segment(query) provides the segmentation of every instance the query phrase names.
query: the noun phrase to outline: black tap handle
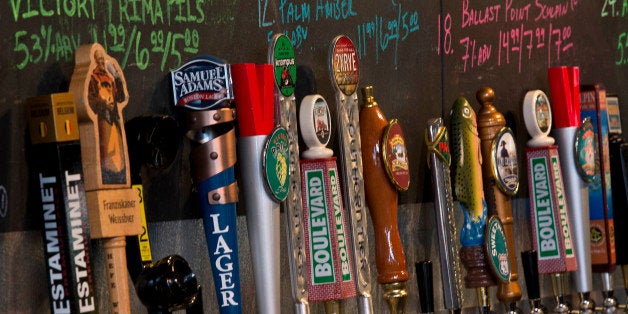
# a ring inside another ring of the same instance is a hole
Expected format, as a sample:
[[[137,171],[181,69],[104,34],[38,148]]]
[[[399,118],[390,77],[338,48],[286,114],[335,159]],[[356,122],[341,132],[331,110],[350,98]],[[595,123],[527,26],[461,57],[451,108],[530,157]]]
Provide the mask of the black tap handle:
[[[527,251],[521,252],[521,258],[523,266],[526,286],[527,288],[528,298],[531,300],[536,299],[540,299],[540,289],[539,280],[538,265],[537,252],[534,250]]]
[[[421,309],[422,313],[434,313],[434,301],[433,282],[432,261],[422,261],[415,263],[417,278],[418,287]]]

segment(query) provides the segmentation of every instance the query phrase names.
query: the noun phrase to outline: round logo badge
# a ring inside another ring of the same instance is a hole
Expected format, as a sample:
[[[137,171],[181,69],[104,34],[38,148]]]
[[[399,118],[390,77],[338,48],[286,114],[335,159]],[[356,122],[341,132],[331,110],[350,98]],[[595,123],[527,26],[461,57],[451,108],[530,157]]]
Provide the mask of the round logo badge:
[[[327,145],[330,139],[330,125],[331,125],[329,109],[326,102],[323,98],[318,98],[315,102],[312,109],[312,118],[316,136],[319,142],[323,145]]]
[[[497,278],[504,282],[510,280],[509,254],[503,226],[501,222],[497,216],[490,216],[487,227],[486,244],[486,250],[489,257],[489,263]]]
[[[592,183],[598,180],[598,174],[599,166],[597,162],[597,142],[592,122],[590,118],[585,118],[576,131],[575,140],[575,158],[578,170],[583,180],[588,183]]]
[[[338,89],[346,96],[352,95],[356,92],[359,77],[358,62],[358,55],[355,47],[350,39],[345,36],[338,36],[333,40],[331,50],[331,70],[332,80]]]
[[[275,81],[282,95],[288,97],[293,95],[296,82],[296,74],[295,53],[289,38],[285,35],[282,34],[274,38],[274,48],[272,52],[272,60],[274,68],[275,77]]]
[[[516,194],[519,186],[519,177],[518,160],[516,144],[513,132],[510,128],[503,127],[494,139],[492,145],[492,159],[493,173],[499,188],[505,193],[512,196],[512,195]]]
[[[544,93],[540,93],[536,98],[534,103],[535,105],[535,113],[537,125],[541,131],[541,132],[546,133],[549,129],[551,125],[551,114],[549,104],[547,97]]]
[[[598,243],[603,240],[603,235],[602,231],[599,227],[595,226],[591,226],[593,227],[590,227],[590,241],[593,243]]]
[[[384,132],[383,139],[383,157],[387,172],[391,181],[396,188],[401,191],[407,190],[409,186],[410,178],[408,159],[404,136],[401,127],[396,119],[392,119],[389,123]]]
[[[289,178],[289,163],[290,157],[288,133],[284,127],[277,127],[268,137],[264,150],[263,167],[267,185],[267,187],[273,196],[279,201],[285,200],[288,194],[290,181]]]

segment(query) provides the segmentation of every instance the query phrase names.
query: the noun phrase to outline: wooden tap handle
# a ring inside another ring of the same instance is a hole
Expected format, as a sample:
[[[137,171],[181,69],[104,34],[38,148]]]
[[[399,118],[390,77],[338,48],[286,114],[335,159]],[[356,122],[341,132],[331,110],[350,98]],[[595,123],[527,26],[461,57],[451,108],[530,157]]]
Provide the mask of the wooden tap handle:
[[[506,124],[504,116],[493,106],[494,97],[494,91],[488,87],[484,87],[477,91],[476,97],[481,106],[478,115],[478,131],[481,142],[481,149],[483,162],[482,167],[483,185],[488,208],[489,214],[496,213],[501,221],[503,226],[509,253],[509,263],[511,276],[509,281],[504,283],[499,283],[499,289],[497,293],[499,299],[504,302],[513,302],[519,300],[522,294],[521,289],[517,281],[518,278],[513,225],[513,219],[510,196],[500,189],[496,181],[497,180],[494,169],[498,166],[493,165],[494,143],[494,141]]]
[[[109,313],[130,313],[129,290],[125,247],[126,243],[125,236],[138,235],[142,230],[139,205],[140,201],[138,193],[131,188],[130,168],[122,110],[128,103],[129,97],[123,72],[117,61],[106,53],[102,45],[96,43],[79,46],[75,54],[75,67],[69,87],[70,92],[74,95],[77,108],[81,147],[81,154],[85,180],[86,197],[89,214],[91,238],[102,238],[105,251],[107,277],[111,303]]]
[[[128,280],[128,275],[126,267],[126,253],[125,248],[126,244],[126,240],[124,236],[109,238],[102,239],[102,243],[104,250],[106,268],[107,284],[109,292],[109,298],[111,306],[110,313],[130,313],[130,304]]]
[[[391,182],[386,171],[381,153],[382,145],[381,141],[383,132],[388,123],[376,102],[374,106],[365,106],[360,111],[360,130],[364,177],[365,195],[373,225],[375,237],[376,261],[379,283],[389,283],[407,281],[409,277],[406,267],[406,261],[399,233],[397,216],[398,206],[397,192]]]

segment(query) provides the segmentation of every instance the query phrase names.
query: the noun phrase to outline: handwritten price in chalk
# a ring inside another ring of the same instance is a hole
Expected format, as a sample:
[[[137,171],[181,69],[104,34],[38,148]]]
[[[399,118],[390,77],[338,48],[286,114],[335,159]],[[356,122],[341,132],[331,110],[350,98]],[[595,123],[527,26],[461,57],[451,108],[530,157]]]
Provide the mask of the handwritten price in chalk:
[[[23,30],[16,31],[14,37],[14,52],[24,57],[17,59],[16,67],[21,70],[25,68],[30,63],[35,64],[41,62],[46,62],[50,59],[59,60],[70,61],[72,58],[76,49],[80,44],[80,36],[70,36],[57,31],[50,26],[46,26],[42,25],[39,32],[29,34],[27,31]]]
[[[49,25],[41,25],[40,30],[30,33],[25,30],[19,30],[15,32],[14,37],[15,66],[19,71],[25,68],[30,64],[36,64],[51,61],[58,61],[71,62],[78,47],[82,44],[82,39],[86,42],[100,42],[108,52],[113,55],[117,53],[122,55],[122,57],[117,56],[121,66],[124,70],[128,64],[134,64],[140,70],[146,69],[151,62],[160,64],[161,71],[166,71],[166,64],[171,64],[171,68],[180,67],[184,54],[197,55],[200,41],[199,32],[193,28],[187,28],[180,32],[159,29],[144,33],[135,26],[129,27],[122,24],[109,24],[101,29],[97,25],[91,24],[87,26],[88,37],[83,34],[68,34]],[[159,61],[153,61],[154,57]]]
[[[121,24],[117,25],[109,24],[105,29],[99,30],[96,25],[90,25],[90,32],[95,42],[101,42],[107,51],[122,53],[121,66],[124,69],[128,63],[130,58],[140,70],[146,69],[150,63],[153,57],[160,58],[160,71],[166,70],[166,65],[173,57],[175,61],[172,68],[180,67],[182,59],[182,53],[197,54],[200,40],[198,30],[187,28],[182,33],[160,30],[153,30],[146,36],[135,26],[129,31]]]
[[[521,73],[524,61],[532,59],[535,51],[546,53],[548,64],[551,64],[552,60],[559,61],[561,54],[573,48],[573,43],[571,42],[572,30],[570,25],[558,27],[551,23],[546,27],[539,26],[532,28],[527,28],[522,24],[518,27],[505,30],[501,30],[496,34],[497,42],[479,42],[474,38],[467,36],[459,40],[463,53],[461,57],[463,64],[463,71],[465,72],[470,68],[474,68],[482,66],[494,59],[496,54],[498,67],[516,62],[518,66],[518,72]],[[454,53],[450,43],[452,37],[446,37],[443,47],[443,51],[446,55]],[[445,36],[449,33],[445,32]]]
[[[617,44],[618,57],[614,63],[618,66],[624,66],[628,65],[628,32],[624,32],[620,34],[619,33]]]

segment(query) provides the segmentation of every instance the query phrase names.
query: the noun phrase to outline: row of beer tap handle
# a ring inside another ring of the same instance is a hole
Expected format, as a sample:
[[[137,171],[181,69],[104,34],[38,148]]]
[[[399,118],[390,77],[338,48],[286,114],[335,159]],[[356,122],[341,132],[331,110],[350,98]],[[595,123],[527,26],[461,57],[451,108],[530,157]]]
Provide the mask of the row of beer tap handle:
[[[359,314],[375,313],[371,298],[367,210],[373,223],[377,275],[389,313],[405,312],[409,274],[398,228],[398,192],[409,189],[410,169],[403,130],[396,119],[388,120],[375,100],[373,86],[362,87],[362,103],[358,104],[359,63],[356,48],[348,37],[341,35],[332,40],[329,51],[329,75],[334,91],[335,122],[325,98],[316,92],[314,76],[297,75],[294,49],[287,35],[276,34],[269,45],[267,64],[228,64],[217,57],[197,57],[170,73],[174,110],[185,116],[185,134],[190,142],[190,167],[201,210],[219,313],[242,313],[235,205],[243,195],[252,256],[258,312],[281,313],[279,229],[280,207],[285,214],[294,313],[309,313],[309,302],[325,302],[326,313],[341,313],[343,300],[356,297]],[[614,230],[612,203],[616,203],[618,217],[626,204],[624,151],[628,152],[621,140],[618,107],[599,85],[580,85],[578,67],[551,67],[548,72],[552,100],[540,90],[530,91],[523,101],[523,115],[529,135],[525,166],[520,166],[515,135],[494,103],[496,93],[486,86],[477,91],[478,111],[463,96],[454,101],[446,127],[442,118],[430,119],[425,135],[433,187],[443,291],[433,292],[430,261],[415,264],[422,311],[433,312],[433,293],[442,293],[445,308],[456,313],[463,309],[463,286],[477,291],[478,308],[484,313],[495,311],[490,302],[493,285],[497,298],[509,313],[518,313],[517,303],[522,297],[514,237],[511,198],[519,192],[520,169],[527,169],[532,249],[521,253],[532,313],[541,313],[539,275],[550,274],[557,302],[550,312],[566,313],[613,312],[627,307],[615,301],[610,280],[616,262],[615,249],[615,234],[624,241],[623,230]],[[143,208],[140,169],[143,165],[165,169],[178,150],[177,123],[170,117],[147,117],[128,122],[126,134],[121,113],[129,98],[121,68],[97,43],[79,48],[70,90],[74,95],[79,122],[64,121],[66,131],[79,125],[87,210],[92,237],[106,239],[111,311],[130,312],[125,270],[127,265],[140,299],[153,313],[185,309],[192,313],[202,311],[200,286],[185,259],[172,255],[153,264]],[[31,102],[31,130],[34,144],[46,137],[48,125],[41,118],[41,100]],[[602,272],[604,301],[598,308],[590,301],[591,271]],[[564,273],[574,272],[575,291],[581,296],[580,304],[572,308],[565,302]],[[68,105],[52,96],[43,106]],[[335,154],[327,145],[335,135],[339,149]],[[463,225],[458,231],[455,216],[462,217]],[[42,205],[46,202],[42,180]],[[129,205],[125,212],[111,212]],[[556,140],[548,136],[553,127]],[[299,138],[307,147],[299,149]],[[72,304],[84,301],[77,297]],[[235,166],[240,174],[236,181]]]

